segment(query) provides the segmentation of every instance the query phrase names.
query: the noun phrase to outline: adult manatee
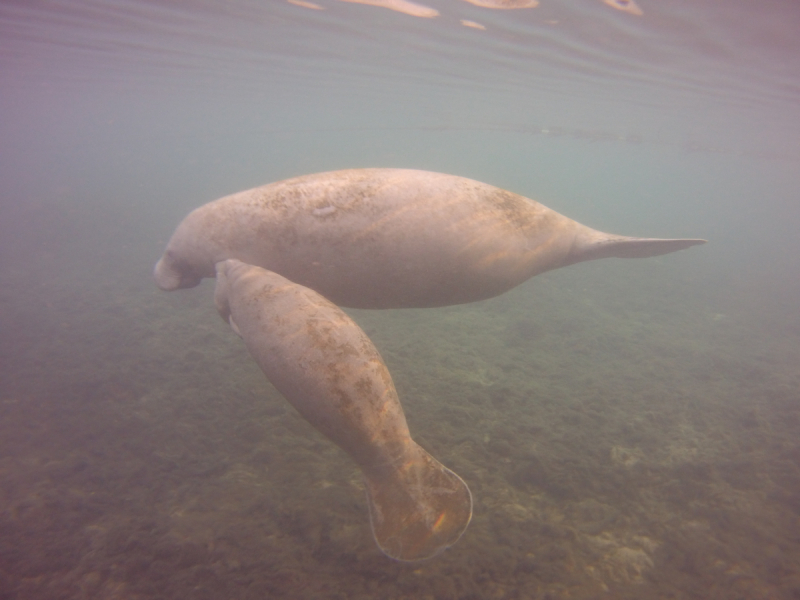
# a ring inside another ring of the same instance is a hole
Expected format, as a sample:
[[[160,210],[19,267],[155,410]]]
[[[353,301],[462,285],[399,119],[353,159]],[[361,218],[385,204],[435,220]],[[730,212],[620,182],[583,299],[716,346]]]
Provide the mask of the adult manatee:
[[[196,286],[202,278],[215,276],[215,263],[231,258],[266,268],[318,292],[338,305],[362,308],[430,307],[471,302],[499,295],[539,273],[583,261],[607,257],[638,258],[655,256],[701,244],[706,240],[633,238],[599,232],[576,222],[528,198],[471,179],[432,172],[398,169],[354,169],[307,175],[273,183],[218,199],[191,212],[177,227],[153,273],[158,286],[167,291]]]

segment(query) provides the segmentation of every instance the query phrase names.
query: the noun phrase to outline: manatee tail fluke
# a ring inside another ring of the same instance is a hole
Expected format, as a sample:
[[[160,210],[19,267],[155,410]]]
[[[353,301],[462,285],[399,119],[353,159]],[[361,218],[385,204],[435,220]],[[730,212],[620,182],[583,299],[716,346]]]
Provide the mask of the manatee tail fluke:
[[[373,469],[365,474],[371,526],[376,543],[386,555],[397,560],[414,561],[430,558],[456,543],[468,526],[472,515],[472,496],[465,482],[411,440],[412,446],[404,457],[404,463],[397,465],[387,465],[385,469]]]
[[[563,266],[585,261],[603,258],[646,258],[670,253],[706,243],[705,239],[669,239],[628,237],[610,234],[587,228],[577,234],[571,250]]]

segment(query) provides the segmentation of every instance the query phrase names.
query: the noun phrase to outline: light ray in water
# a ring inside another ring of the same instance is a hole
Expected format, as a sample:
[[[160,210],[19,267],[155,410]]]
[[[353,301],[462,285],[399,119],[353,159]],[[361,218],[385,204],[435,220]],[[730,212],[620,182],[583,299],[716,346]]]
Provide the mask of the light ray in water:
[[[494,9],[510,9],[533,8],[537,7],[539,4],[539,0],[464,0],[477,6]]]
[[[438,16],[439,12],[432,8],[406,0],[342,0],[340,1],[363,4],[385,8],[413,16],[425,18],[432,18]]]
[[[311,9],[318,10],[323,10],[325,8],[315,3],[304,0],[287,0],[288,3],[298,6]]]
[[[603,0],[605,4],[619,10],[638,16],[643,16],[643,11],[636,3],[634,0]]]
[[[483,25],[474,21],[468,20],[461,20],[460,22],[463,26],[481,30],[486,30],[486,27]]]

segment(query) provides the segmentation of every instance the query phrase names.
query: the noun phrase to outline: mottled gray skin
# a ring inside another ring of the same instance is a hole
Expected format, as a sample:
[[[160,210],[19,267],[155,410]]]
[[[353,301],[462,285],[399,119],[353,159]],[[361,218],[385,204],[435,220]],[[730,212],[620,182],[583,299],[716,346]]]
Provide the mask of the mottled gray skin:
[[[595,231],[525,197],[470,179],[432,172],[397,169],[354,169],[309,175],[281,181],[222,198],[192,211],[177,228],[155,269],[154,278],[161,289],[170,290],[196,286],[203,277],[214,277],[214,264],[231,257],[266,268],[315,290],[338,305],[363,308],[431,307],[470,302],[500,295],[536,274],[578,262],[604,257],[651,257],[705,242],[693,239],[663,240],[623,237]]]
[[[371,524],[376,542],[387,555],[400,560],[418,560],[431,557],[457,541],[471,520],[472,500],[468,487],[457,475],[445,467],[412,440],[392,379],[377,350],[363,331],[339,308],[312,290],[294,283],[273,272],[234,260],[218,263],[215,302],[219,313],[243,339],[249,351],[269,380],[310,423],[350,455],[359,466],[365,477]]]

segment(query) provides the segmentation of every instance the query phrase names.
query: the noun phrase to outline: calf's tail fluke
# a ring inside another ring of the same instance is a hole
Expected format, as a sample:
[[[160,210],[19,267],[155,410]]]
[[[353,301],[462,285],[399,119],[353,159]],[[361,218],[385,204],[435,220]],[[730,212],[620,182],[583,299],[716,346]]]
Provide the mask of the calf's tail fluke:
[[[364,470],[371,524],[375,541],[384,553],[397,560],[413,561],[431,558],[456,543],[468,526],[472,515],[472,499],[470,491],[465,482],[455,473],[443,465],[413,441],[409,441],[409,445],[397,464]]]

